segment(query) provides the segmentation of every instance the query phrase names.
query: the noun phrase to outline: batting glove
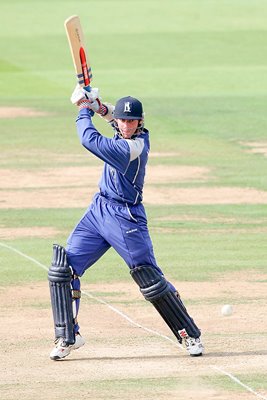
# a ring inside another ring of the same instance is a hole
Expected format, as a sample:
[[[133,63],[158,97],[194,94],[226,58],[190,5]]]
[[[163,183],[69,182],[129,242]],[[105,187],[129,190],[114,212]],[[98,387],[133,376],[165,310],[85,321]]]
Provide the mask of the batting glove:
[[[88,108],[101,115],[101,116],[105,116],[107,114],[108,110],[106,106],[102,104],[99,98],[99,89],[97,88],[90,88],[89,92],[87,88],[82,88],[78,85],[77,85],[74,90],[71,97],[71,102],[79,107],[80,110],[84,108]]]
[[[96,99],[96,100],[92,102],[88,99],[85,98],[85,99],[80,100],[77,104],[80,110],[86,108],[88,108],[101,115],[101,116],[105,116],[108,112],[108,111],[107,107],[103,104],[101,102],[99,99]]]
[[[89,91],[84,88],[83,88],[78,84],[77,84],[72,94],[70,99],[72,103],[78,105],[78,103],[82,100],[87,99],[91,101],[92,104],[99,96],[99,92],[98,88],[93,88]]]

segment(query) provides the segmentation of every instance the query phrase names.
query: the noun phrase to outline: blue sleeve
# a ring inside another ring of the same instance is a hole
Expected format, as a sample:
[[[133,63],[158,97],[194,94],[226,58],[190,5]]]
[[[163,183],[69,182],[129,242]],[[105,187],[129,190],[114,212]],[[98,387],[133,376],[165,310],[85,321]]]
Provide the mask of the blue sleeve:
[[[91,118],[93,114],[92,110],[86,109],[82,109],[79,113],[76,123],[78,135],[81,143],[85,148],[102,160],[121,172],[121,173],[125,173],[129,164],[130,160],[130,148],[126,140],[116,140],[113,138],[108,138],[100,134],[93,124]]]

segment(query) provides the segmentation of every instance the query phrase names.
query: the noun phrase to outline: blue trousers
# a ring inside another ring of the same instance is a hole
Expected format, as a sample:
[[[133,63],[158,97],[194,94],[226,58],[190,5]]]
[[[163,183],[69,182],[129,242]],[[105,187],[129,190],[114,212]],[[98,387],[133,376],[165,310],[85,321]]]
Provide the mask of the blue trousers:
[[[147,218],[143,204],[129,206],[110,201],[99,194],[96,194],[91,204],[73,231],[68,239],[66,248],[68,260],[76,275],[81,276],[92,265],[112,246],[124,260],[130,269],[142,265],[150,265],[154,267],[161,273],[162,273],[156,263],[151,240],[147,226]]]
[[[112,246],[124,260],[129,268],[144,265],[149,265],[157,269],[160,274],[163,274],[161,270],[157,265],[154,254],[152,244],[147,225],[147,218],[143,204],[129,206],[108,200],[99,194],[96,194],[91,204],[71,234],[68,239],[66,248],[68,261],[71,266],[76,277],[72,282],[73,289],[80,290],[80,281],[78,277],[82,276],[86,270],[98,260]],[[75,300],[75,316],[76,321],[79,308],[79,300]],[[79,326],[76,322],[74,331],[79,332]],[[176,291],[172,284],[170,284],[171,290]]]

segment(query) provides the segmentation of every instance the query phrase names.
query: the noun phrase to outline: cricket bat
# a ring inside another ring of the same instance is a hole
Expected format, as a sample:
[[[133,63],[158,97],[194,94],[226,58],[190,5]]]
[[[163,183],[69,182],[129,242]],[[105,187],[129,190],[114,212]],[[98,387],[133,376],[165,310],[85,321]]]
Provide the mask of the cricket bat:
[[[88,58],[85,45],[84,35],[82,29],[80,19],[76,14],[66,19],[64,23],[69,44],[74,66],[78,82],[81,87],[86,87],[87,90],[90,91],[90,86],[92,79],[92,73],[90,63]]]

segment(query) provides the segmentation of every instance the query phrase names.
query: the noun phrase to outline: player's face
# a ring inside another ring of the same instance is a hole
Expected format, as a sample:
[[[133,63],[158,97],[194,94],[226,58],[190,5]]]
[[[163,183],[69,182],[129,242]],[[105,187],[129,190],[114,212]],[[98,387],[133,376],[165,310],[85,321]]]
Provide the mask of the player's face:
[[[115,120],[117,121],[118,127],[121,133],[122,137],[126,139],[130,139],[135,132],[138,126],[139,120],[134,120],[120,119]]]

